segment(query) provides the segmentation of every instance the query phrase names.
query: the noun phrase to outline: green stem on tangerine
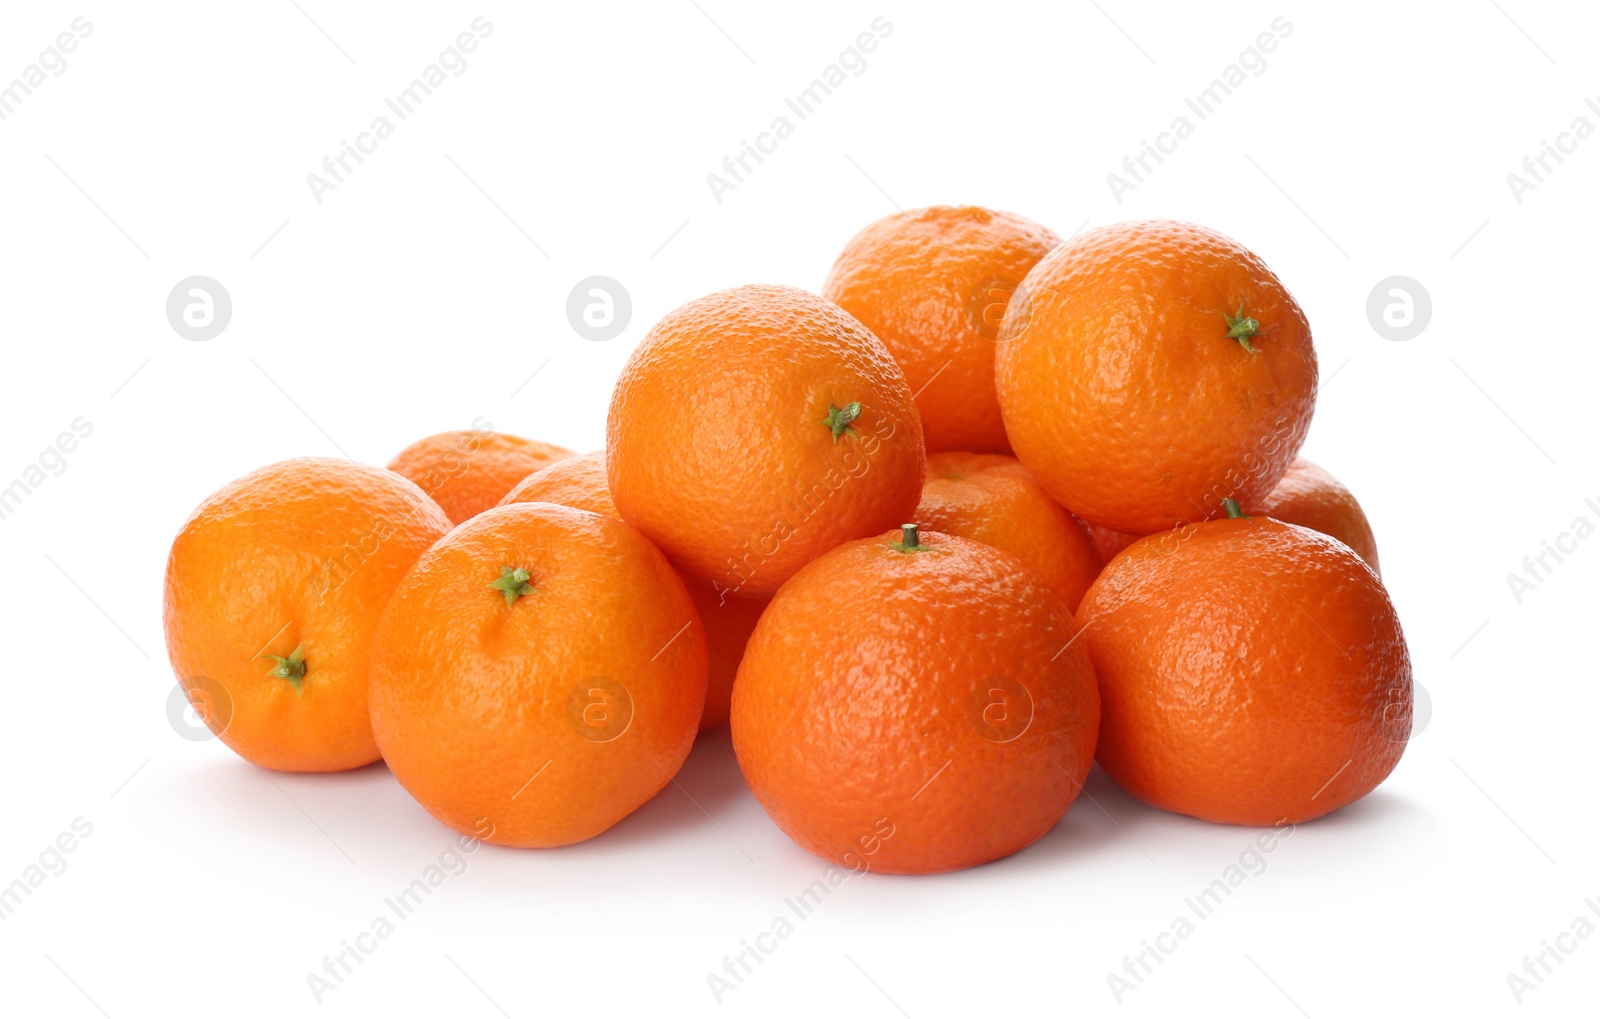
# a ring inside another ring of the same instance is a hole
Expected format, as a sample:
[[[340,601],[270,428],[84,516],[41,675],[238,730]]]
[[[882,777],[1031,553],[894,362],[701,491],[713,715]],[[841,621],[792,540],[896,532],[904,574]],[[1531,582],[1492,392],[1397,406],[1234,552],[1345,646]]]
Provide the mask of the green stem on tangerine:
[[[1228,519],[1250,519],[1243,512],[1238,502],[1230,497],[1222,501],[1223,508],[1225,509]]]
[[[1236,340],[1248,351],[1254,352],[1255,348],[1250,344],[1250,338],[1255,335],[1259,328],[1259,323],[1255,318],[1243,316],[1243,305],[1241,304],[1234,316],[1223,315],[1228,328],[1227,333],[1228,338]]]
[[[820,422],[831,430],[834,442],[837,442],[841,435],[847,432],[854,436],[855,432],[849,427],[860,415],[863,406],[858,402],[851,402],[842,409],[829,402],[828,416]]]
[[[526,569],[520,568],[502,567],[500,578],[486,585],[498,591],[504,596],[508,608],[514,605],[520,597],[536,593],[539,590],[530,583],[531,575]]]
[[[301,643],[286,657],[268,654],[259,657],[263,660],[270,660],[276,663],[267,675],[288,680],[298,691],[301,687],[305,673],[305,650]]]
[[[891,543],[891,547],[897,551],[910,553],[926,551],[931,547],[921,544],[919,536],[919,525],[915,523],[907,523],[902,525],[900,541]]]

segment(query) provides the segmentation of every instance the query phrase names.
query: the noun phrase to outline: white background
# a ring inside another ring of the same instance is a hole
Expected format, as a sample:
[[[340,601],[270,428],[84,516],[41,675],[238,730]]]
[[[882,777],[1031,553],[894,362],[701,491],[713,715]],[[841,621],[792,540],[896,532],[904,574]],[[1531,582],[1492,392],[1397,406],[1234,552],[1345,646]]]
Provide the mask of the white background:
[[[1570,1014],[1600,994],[1600,937],[1590,937],[1518,1008],[1505,979],[1600,899],[1595,820],[1598,538],[1586,541],[1519,603],[1505,577],[1600,502],[1594,443],[1597,138],[1589,138],[1518,204],[1505,177],[1582,114],[1597,128],[1596,12],[1524,0],[1449,5],[1137,5],[1120,0],[1025,6],[690,3],[424,5],[264,0],[246,5],[8,4],[0,34],[0,81],[18,73],[81,13],[94,31],[0,126],[0,339],[4,352],[0,484],[9,483],[77,416],[95,431],[0,527],[0,607],[5,621],[0,884],[11,882],[78,816],[94,826],[54,875],[0,923],[0,1000],[12,1015],[566,1014],[935,1015],[958,1014]],[[319,1006],[306,982],[451,840],[378,766],[339,776],[270,775],[169,726],[159,587],[170,536],[202,496],[259,464],[310,453],[381,463],[418,436],[488,418],[497,428],[588,450],[601,444],[608,391],[628,352],[658,316],[695,296],[750,281],[818,287],[847,237],[886,212],[938,203],[978,203],[1027,214],[1060,232],[1135,217],[1180,217],[1222,229],[1260,253],[1294,291],[1312,322],[1325,381],[1306,453],[1346,481],[1367,508],[1432,715],[1389,781],[1364,801],[1298,831],[1119,1006],[1105,980],[1239,856],[1256,834],[1145,809],[1099,774],[1051,835],[1009,860],[952,876],[850,880],[718,1006],[705,980],[825,868],[778,833],[743,787],[725,734],[707,738],[666,792],[599,839],[556,852],[481,849]],[[305,180],[481,13],[495,26],[468,62],[320,205]],[[715,203],[704,179],[882,14],[894,32],[744,183]],[[1294,32],[1145,182],[1116,202],[1105,180],[1281,14]],[[163,314],[168,290],[193,273],[216,277],[233,295],[233,322],[209,343],[181,339]],[[634,320],[616,341],[579,339],[563,311],[575,281],[611,275],[632,293]],[[1434,303],[1431,324],[1409,343],[1380,338],[1364,311],[1373,284],[1396,273],[1421,281]]]

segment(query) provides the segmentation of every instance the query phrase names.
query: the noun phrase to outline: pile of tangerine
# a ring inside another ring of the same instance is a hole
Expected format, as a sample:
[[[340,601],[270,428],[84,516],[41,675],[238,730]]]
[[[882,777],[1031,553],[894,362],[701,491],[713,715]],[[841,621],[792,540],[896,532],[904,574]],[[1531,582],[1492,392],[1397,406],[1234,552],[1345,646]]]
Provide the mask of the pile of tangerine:
[[[384,469],[325,458],[290,459],[241,478],[209,497],[179,530],[167,565],[164,612],[169,657],[192,702],[230,748],[263,768],[335,772],[383,759],[404,788],[444,825],[496,844],[550,848],[595,837],[657,794],[679,770],[699,733],[727,723],[746,783],[777,825],[806,850],[856,869],[931,874],[1014,854],[1049,831],[1078,795],[1094,760],[1130,794],[1157,807],[1224,824],[1302,823],[1360,799],[1392,772],[1410,735],[1411,662],[1362,509],[1334,476],[1297,456],[1313,412],[1318,374],[1309,325],[1294,298],[1258,257],[1219,232],[1171,221],[1120,223],[1066,240],[1020,216],[974,207],[936,207],[884,217],[848,242],[818,295],[786,286],[744,286],[691,301],[660,320],[632,354],[610,399],[606,451],[586,454],[487,430],[436,434],[407,447]]]

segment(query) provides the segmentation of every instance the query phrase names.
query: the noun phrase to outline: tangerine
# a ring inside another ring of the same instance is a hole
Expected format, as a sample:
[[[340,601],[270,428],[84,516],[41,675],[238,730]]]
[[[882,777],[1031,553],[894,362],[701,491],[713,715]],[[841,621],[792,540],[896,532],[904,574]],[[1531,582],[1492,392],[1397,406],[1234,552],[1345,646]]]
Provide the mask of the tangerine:
[[[652,539],[692,581],[715,583],[719,593],[768,596],[807,562],[842,542],[876,533],[908,517],[920,496],[926,462],[921,424],[905,377],[878,337],[839,307],[811,293],[784,286],[743,286],[694,300],[662,318],[633,352],[615,388],[608,418],[607,469],[611,494],[622,517]]]
[[[705,638],[692,602],[681,581],[655,547],[622,521],[554,504],[534,503],[491,508],[459,526],[428,550],[399,585],[378,626],[371,675],[371,728],[398,782],[432,815],[454,829],[500,845],[551,848],[584,840],[606,830],[656,794],[676,773],[692,746],[703,707],[706,670]]]
[[[408,479],[385,469],[329,458],[302,458],[280,462],[250,473],[208,496],[185,522],[173,542],[166,566],[163,613],[169,659],[198,713],[226,745],[254,764],[283,771],[336,771],[367,765],[380,757],[368,715],[367,675],[373,635],[393,590],[424,551],[451,527],[438,505]]]
[[[806,565],[780,590],[756,626],[734,685],[731,725],[734,748],[751,790],[778,826],[801,846],[841,866],[890,873],[933,873],[981,864],[1016,852],[1048,832],[1079,793],[1092,759],[1100,707],[1094,674],[1067,609],[1037,574],[1012,556],[982,543],[906,525],[902,530],[843,544]]]
[[[1116,224],[1079,235],[1050,252],[1031,270],[1006,310],[996,354],[997,391],[1008,435],[1018,457],[1053,497],[1084,520],[1114,530],[1145,535],[1181,523],[1221,516],[1223,498],[1249,504],[1266,495],[1285,473],[1305,438],[1315,401],[1317,370],[1310,329],[1297,302],[1255,254],[1216,231],[1183,223],[1155,221]]]

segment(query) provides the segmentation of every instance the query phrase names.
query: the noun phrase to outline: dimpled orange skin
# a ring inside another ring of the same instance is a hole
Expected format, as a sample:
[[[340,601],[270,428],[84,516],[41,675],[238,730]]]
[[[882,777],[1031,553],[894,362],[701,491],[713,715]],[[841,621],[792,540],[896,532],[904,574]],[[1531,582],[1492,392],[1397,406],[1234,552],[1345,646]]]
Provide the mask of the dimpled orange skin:
[[[1048,496],[1016,459],[1004,455],[945,452],[929,454],[927,480],[914,518],[927,528],[983,542],[1013,555],[1038,573],[1073,612],[1099,572],[1102,562],[1094,543],[1083,524]]]
[[[1157,807],[1215,822],[1260,826],[1307,821],[1354,802],[1373,790],[1396,767],[1410,732],[1413,672],[1395,609],[1377,575],[1345,545],[1316,531],[1262,517],[1201,523],[1139,540],[1110,563],[1083,600],[1078,618],[1100,681],[1103,705],[1097,760],[1129,793]]]
[[[691,301],[660,320],[631,355],[613,393],[607,424],[607,467],[611,494],[622,517],[656,543],[691,581],[710,582],[741,597],[770,595],[805,563],[842,542],[879,532],[907,520],[919,499],[926,464],[921,425],[906,379],[883,344],[853,317],[817,295],[785,286],[743,286]],[[824,419],[859,402],[859,415],[837,439]]]
[[[379,758],[368,716],[367,674],[371,641],[388,598],[418,557],[451,527],[441,509],[411,482],[391,471],[336,459],[306,458],[279,462],[246,475],[206,498],[185,523],[173,542],[166,568],[163,612],[167,649],[174,671],[201,715],[225,744],[251,763],[282,771],[339,771],[371,763]],[[277,665],[264,655],[290,656],[298,646],[305,651],[300,685],[270,674]]]
[[[842,867],[886,873],[933,873],[977,865],[1017,852],[1049,831],[1078,794],[1092,760],[1100,704],[1094,674],[1065,607],[1035,574],[1007,553],[958,537],[923,531],[921,552],[896,551],[897,531],[842,545],[805,567],[781,589],[756,626],[734,687],[731,726],[736,756],[753,793],[780,828],[802,847]]]
[[[1108,563],[1125,548],[1137,541],[1143,536],[1116,531],[1093,524],[1084,524],[1088,529],[1103,563]]]
[[[442,823],[498,845],[551,848],[588,839],[607,829],[655,795],[676,773],[693,744],[705,691],[706,651],[700,622],[682,583],[658,550],[620,520],[541,502],[494,508],[457,527],[424,555],[397,590],[378,627],[372,672],[371,703],[373,729],[386,761],[402,786]],[[525,568],[535,589],[508,606],[500,591],[490,587],[504,567]]]
[[[527,502],[547,502],[585,510],[620,519],[607,487],[604,451],[594,451],[552,463],[526,476],[501,498],[498,505],[508,505]]]
[[[750,634],[769,598],[720,597],[714,585],[697,581],[686,585],[704,624],[708,651],[708,685],[700,731],[706,731],[727,723],[731,692],[736,672]],[[607,489],[604,451],[597,451],[550,465],[525,479],[502,499],[501,505],[523,502],[550,502],[621,519]]]
[[[705,622],[709,663],[706,703],[700,726],[702,732],[726,725],[730,715],[732,691],[740,664],[749,640],[771,598],[722,595],[709,584],[698,582],[687,584],[692,599]]]
[[[1085,521],[1127,533],[1148,534],[1183,522],[1220,517],[1224,497],[1247,503],[1268,493],[1287,469],[1304,440],[1315,400],[1317,370],[1310,329],[1299,306],[1273,273],[1252,253],[1216,231],[1166,220],[1116,224],[1084,233],[1056,248],[1033,268],[1007,309],[997,353],[997,393],[1015,454],[1055,498]],[[1227,320],[1240,310],[1259,324],[1248,351],[1228,334]]]
[[[829,274],[821,293],[855,316],[885,343],[907,377],[916,397],[929,451],[958,450],[1010,453],[994,385],[995,340],[1009,295],[1039,260],[1061,242],[1054,232],[1024,217],[974,206],[938,206],[889,215],[867,226],[846,244]]]
[[[1265,516],[1310,528],[1337,539],[1350,547],[1381,576],[1375,539],[1370,524],[1353,494],[1326,470],[1298,456],[1285,475],[1267,496],[1244,507],[1244,513],[1253,516]],[[1095,543],[1105,563],[1141,537],[1089,525]]]
[[[460,523],[493,506],[521,479],[551,463],[574,455],[570,451],[558,446],[494,431],[447,431],[420,439],[398,453],[387,467],[413,480],[443,508],[453,524]]]
[[[1303,458],[1296,458],[1287,473],[1267,496],[1245,506],[1245,513],[1254,516],[1269,516],[1287,523],[1299,524],[1338,539],[1357,553],[1373,570],[1381,575],[1376,541],[1368,519],[1350,490],[1323,468]]]

